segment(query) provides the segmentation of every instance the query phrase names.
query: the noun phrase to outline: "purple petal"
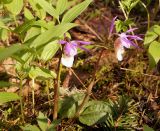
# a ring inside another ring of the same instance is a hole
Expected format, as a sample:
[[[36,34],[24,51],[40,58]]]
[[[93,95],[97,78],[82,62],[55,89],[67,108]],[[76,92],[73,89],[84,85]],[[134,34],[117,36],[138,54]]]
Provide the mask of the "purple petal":
[[[127,29],[126,33],[132,32],[133,31],[139,28],[133,28],[128,30]]]
[[[67,42],[64,48],[64,53],[68,56],[75,56],[77,53],[77,47],[68,42]]]
[[[128,35],[126,36],[132,39],[139,40],[143,40],[143,39],[135,35]]]
[[[70,44],[76,47],[77,47],[78,43],[77,45],[77,41],[70,41]]]
[[[87,52],[90,52],[88,49],[82,46],[78,46],[79,48]]]
[[[92,43],[90,42],[77,40],[74,42],[77,42],[83,45],[88,45]]]
[[[130,41],[132,46],[137,47],[135,48],[139,48],[139,46],[134,43],[135,42]]]
[[[67,42],[68,41],[60,40],[59,43],[62,44],[66,44]]]
[[[130,45],[132,45],[131,41],[126,38],[120,38],[121,42],[122,45],[127,48],[130,48]]]
[[[115,21],[117,17],[118,16],[114,17],[111,23],[111,24],[109,32],[109,38],[112,33],[114,27]]]

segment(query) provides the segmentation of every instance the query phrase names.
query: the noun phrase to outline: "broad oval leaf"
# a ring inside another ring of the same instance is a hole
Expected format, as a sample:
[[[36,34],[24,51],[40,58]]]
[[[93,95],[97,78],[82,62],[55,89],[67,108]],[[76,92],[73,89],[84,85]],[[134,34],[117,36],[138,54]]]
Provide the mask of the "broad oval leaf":
[[[29,77],[33,79],[37,78],[48,79],[52,78],[56,78],[56,73],[47,69],[43,68],[37,67],[34,68],[33,66],[29,72]]]
[[[4,103],[12,101],[19,100],[20,98],[16,93],[6,92],[0,92],[0,105]]]
[[[40,5],[45,11],[51,15],[56,18],[58,18],[58,16],[56,12],[56,11],[53,6],[46,1],[44,0],[33,0]]]
[[[154,41],[150,44],[148,52],[149,54],[149,63],[151,68],[154,68],[160,59],[160,42]]]
[[[62,23],[66,23],[71,22],[83,12],[88,6],[92,1],[93,0],[85,0],[85,1],[77,5],[72,8],[63,16]]]
[[[154,25],[153,27],[153,31],[157,34],[160,35],[160,26],[158,25]]]
[[[6,7],[12,14],[17,15],[20,13],[23,7],[23,0],[11,0],[13,1],[6,4],[5,5]]]
[[[79,118],[79,120],[80,122],[89,126],[91,126],[91,125],[103,122],[107,119],[109,113],[110,115],[111,111],[111,110],[108,104],[108,103],[101,101],[89,101],[91,102],[87,103],[89,105],[86,105],[86,109],[82,112]]]
[[[28,124],[24,126],[20,126],[20,128],[24,131],[41,131],[36,125],[32,125]]]
[[[81,103],[84,98],[85,94],[83,93],[76,93],[74,94],[69,96],[63,97],[65,98],[61,100],[59,104],[59,109],[60,107],[59,112],[60,118],[73,118],[75,114],[78,107]]]
[[[60,15],[65,11],[68,5],[68,0],[59,0],[57,1],[56,10],[59,15]]]
[[[6,26],[5,25],[2,20],[1,22],[0,20],[0,28],[6,29],[8,30],[10,29]]]
[[[3,0],[1,1],[5,4],[11,3],[13,1],[11,0]]]
[[[146,131],[154,131],[153,128],[152,128],[147,125],[143,125],[143,130]]]
[[[34,19],[34,17],[30,10],[26,8],[24,8],[24,15],[26,19],[30,20]]]
[[[4,81],[0,81],[0,88],[3,87],[8,87],[12,85],[11,83]]]
[[[51,59],[55,54],[58,50],[60,46],[58,43],[57,39],[56,41],[53,41],[49,43],[43,47],[43,50],[41,54],[40,59],[44,60],[42,61],[47,61]]]
[[[24,42],[28,41],[29,40],[34,37],[38,36],[41,32],[41,29],[37,27],[31,27],[27,32],[26,36],[25,34]]]
[[[151,27],[147,32],[145,35],[144,44],[145,46],[149,46],[149,44],[155,40],[156,40],[156,39],[160,33],[159,29],[160,29],[156,24],[155,26]]]
[[[43,45],[51,40],[51,39],[62,36],[62,35],[70,29],[76,26],[77,26],[77,24],[71,23],[64,23],[66,24],[61,24],[54,27],[44,32],[40,35],[31,43],[31,47],[35,47],[35,48],[40,46]]]
[[[16,44],[9,47],[5,48],[0,48],[1,49],[0,54],[0,61],[1,61],[7,58],[7,57],[11,57],[11,56],[19,51],[24,50],[22,49],[27,49],[27,46],[23,45]]]
[[[46,15],[46,12],[39,4],[38,5],[36,1],[32,0],[28,0],[28,1],[30,4],[32,8],[35,12],[35,15],[39,17],[41,20],[45,19]]]
[[[48,126],[48,120],[46,116],[41,112],[39,112],[39,114],[37,118],[37,120],[38,124],[42,131],[46,131]]]

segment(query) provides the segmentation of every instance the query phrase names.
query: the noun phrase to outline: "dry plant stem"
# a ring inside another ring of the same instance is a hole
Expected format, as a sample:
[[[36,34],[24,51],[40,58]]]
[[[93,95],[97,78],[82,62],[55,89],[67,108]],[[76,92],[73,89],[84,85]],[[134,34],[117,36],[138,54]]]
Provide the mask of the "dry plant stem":
[[[54,106],[53,115],[53,119],[56,120],[58,115],[58,108],[59,94],[60,81],[61,67],[62,69],[61,61],[63,48],[62,50],[59,58],[58,67],[58,72],[57,77],[55,82],[54,93]]]
[[[95,71],[93,75],[93,79],[89,85],[87,89],[86,95],[85,96],[77,111],[75,115],[75,118],[79,117],[80,114],[82,109],[87,102],[88,102],[89,98],[92,93],[92,89],[94,85],[98,80],[96,80],[96,74],[98,70],[100,60],[103,54],[103,51],[105,50],[102,50],[96,64],[95,65]]]
[[[99,33],[95,33],[97,32],[87,24],[86,23],[86,22],[80,19],[79,20],[83,25],[84,23],[84,26],[90,30],[93,34],[97,36],[97,37],[101,42],[105,42],[104,41],[98,34]]]
[[[49,94],[49,80],[46,80],[46,85],[47,95],[49,103],[50,107],[51,105]]]
[[[24,119],[23,108],[23,89],[22,91],[23,86],[22,82],[23,80],[24,79],[20,78],[20,101],[21,113],[22,123],[24,123]]]
[[[87,102],[88,102],[92,89],[93,85],[95,84],[95,80],[92,80],[92,81],[89,85],[87,89],[87,92],[83,100],[76,113],[75,118],[79,117],[80,114],[82,109]]]
[[[68,69],[72,72],[77,79],[82,85],[85,89],[87,89],[83,82],[81,80],[78,76],[74,71],[74,70],[71,69],[73,68]]]
[[[71,70],[69,69],[65,79],[63,82],[63,86],[62,87],[64,88],[68,88],[69,86],[69,84],[72,74]]]
[[[32,113],[35,114],[35,94],[34,90],[35,86],[35,79],[32,79]]]

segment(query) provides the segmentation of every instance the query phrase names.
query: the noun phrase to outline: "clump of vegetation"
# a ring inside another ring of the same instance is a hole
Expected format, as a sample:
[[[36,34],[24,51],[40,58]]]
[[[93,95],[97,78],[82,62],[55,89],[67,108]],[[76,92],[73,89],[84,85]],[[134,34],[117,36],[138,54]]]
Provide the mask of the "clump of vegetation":
[[[116,1],[82,0],[1,0],[0,3],[0,94],[0,129],[3,130],[47,131],[54,130],[108,130],[106,131],[121,130],[127,131],[138,130],[151,131],[160,129],[160,103],[159,99],[160,91],[160,78],[159,74],[160,70],[160,26],[157,20],[160,16],[158,15],[159,9],[159,1],[153,2],[150,0],[145,1],[141,0],[122,0]]]

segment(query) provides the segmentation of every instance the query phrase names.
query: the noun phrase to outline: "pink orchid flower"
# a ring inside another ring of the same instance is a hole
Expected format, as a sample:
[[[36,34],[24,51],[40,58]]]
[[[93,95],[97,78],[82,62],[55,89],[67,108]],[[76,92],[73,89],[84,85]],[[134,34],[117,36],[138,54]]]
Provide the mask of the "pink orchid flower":
[[[82,46],[84,45],[88,45],[92,43],[91,42],[81,41],[78,40],[70,41],[69,42],[64,40],[60,40],[59,43],[61,44],[65,44],[64,47],[64,53],[62,57],[61,62],[64,66],[68,67],[72,67],[73,65],[74,60],[74,56],[77,55],[77,49],[79,48],[83,50],[87,50],[86,51],[88,50]]]
[[[134,29],[130,29],[125,32],[123,32],[117,35],[119,36],[114,43],[115,53],[116,51],[116,56],[119,61],[122,61],[123,59],[123,55],[125,51],[124,47],[126,48],[130,48],[132,46],[136,47],[137,48],[138,48],[138,44],[137,46],[133,41],[134,40],[143,40],[143,39],[136,35],[127,34],[130,33],[137,29],[138,28],[132,28]],[[111,36],[111,34],[113,30],[115,21],[117,17],[116,17],[114,18],[113,18],[110,29],[109,35]]]

